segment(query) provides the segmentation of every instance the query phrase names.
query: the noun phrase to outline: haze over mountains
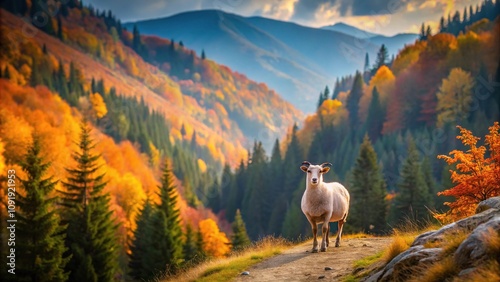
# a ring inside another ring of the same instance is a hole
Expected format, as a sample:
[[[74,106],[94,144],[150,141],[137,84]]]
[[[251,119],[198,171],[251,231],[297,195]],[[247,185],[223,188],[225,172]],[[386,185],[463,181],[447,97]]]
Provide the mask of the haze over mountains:
[[[164,18],[124,24],[130,31],[136,24],[142,34],[150,34],[183,42],[186,47],[196,50],[199,55],[203,49],[208,58],[230,67],[254,80],[264,82],[305,113],[315,111],[315,103],[319,92],[326,85],[332,86],[337,77],[353,73],[363,68],[365,52],[373,59],[382,42],[387,45],[391,55],[406,44],[413,42],[417,35],[406,34],[389,37],[375,34],[371,37],[358,38],[354,36],[366,34],[360,30],[356,33],[350,34],[348,25],[343,24],[344,29],[336,28],[313,28],[261,17],[244,17],[216,10],[204,10],[187,12]]]

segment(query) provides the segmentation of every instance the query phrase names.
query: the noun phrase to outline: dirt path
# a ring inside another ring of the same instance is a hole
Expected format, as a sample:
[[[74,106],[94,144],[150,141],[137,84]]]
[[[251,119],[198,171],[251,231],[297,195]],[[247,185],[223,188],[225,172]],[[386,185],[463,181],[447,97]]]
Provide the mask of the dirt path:
[[[306,242],[286,251],[282,254],[271,258],[256,265],[249,269],[250,275],[237,277],[235,281],[316,281],[320,279],[324,281],[341,281],[343,276],[344,277],[352,272],[353,262],[364,257],[374,254],[383,249],[389,244],[391,238],[359,238],[355,239],[346,239],[342,241],[342,246],[338,248],[330,247],[327,252],[311,253],[312,241]],[[331,267],[333,270],[325,270],[325,267]],[[323,279],[319,278],[324,275]]]

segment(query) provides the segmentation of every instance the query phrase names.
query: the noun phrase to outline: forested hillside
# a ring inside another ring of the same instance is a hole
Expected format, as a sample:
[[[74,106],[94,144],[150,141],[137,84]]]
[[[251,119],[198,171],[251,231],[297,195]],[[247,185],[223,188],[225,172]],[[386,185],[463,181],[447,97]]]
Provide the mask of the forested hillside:
[[[302,114],[264,84],[255,82],[176,43],[158,38],[145,37],[122,30],[119,21],[109,12],[99,12],[76,1],[59,2],[3,1],[1,10],[0,43],[0,151],[0,180],[7,181],[7,170],[15,170],[18,178],[24,180],[18,190],[24,237],[27,243],[20,246],[25,252],[34,246],[53,239],[55,261],[51,262],[49,257],[26,256],[18,263],[22,276],[47,275],[42,265],[53,265],[55,281],[74,280],[81,275],[88,281],[147,277],[162,275],[170,262],[181,268],[208,257],[225,255],[230,249],[226,235],[231,229],[227,221],[219,219],[204,205],[211,196],[208,189],[218,179],[223,165],[236,166],[240,160],[247,158],[247,147],[254,138],[271,140],[285,133],[288,127],[301,119]],[[129,257],[137,243],[136,226],[147,222],[147,232],[164,224],[165,232],[174,224],[179,226],[177,234],[156,233],[156,242],[164,242],[169,235],[173,241],[159,246],[150,245],[147,257],[159,264],[145,271],[143,263],[134,265],[136,257]],[[38,241],[28,236],[28,224],[52,226]],[[2,254],[7,253],[6,244],[2,233]],[[165,252],[175,251],[175,260],[165,256]],[[148,217],[143,212],[146,205],[152,206]],[[29,269],[32,263],[40,263],[40,269]],[[25,21],[21,17],[31,17],[32,24]],[[7,199],[2,197],[2,206],[7,207]],[[6,208],[2,208],[2,221],[6,216]],[[48,211],[50,216],[39,218]],[[7,273],[3,263],[2,275]]]
[[[429,211],[442,212],[448,209],[442,203],[451,199],[436,194],[453,186],[450,177],[449,166],[435,157],[439,154],[445,154],[463,145],[454,137],[458,134],[457,125],[471,129],[475,136],[484,136],[493,122],[500,120],[500,41],[499,2],[485,1],[473,17],[466,16],[462,32],[456,35],[444,32],[429,35],[414,44],[406,46],[391,62],[384,47],[380,49],[374,66],[338,81],[333,92],[318,86],[321,92],[316,113],[307,117],[301,128],[294,127],[281,142],[277,141],[271,152],[266,152],[260,143],[254,143],[250,162],[241,164],[237,171],[224,170],[222,184],[214,188],[220,195],[209,204],[213,211],[225,214],[228,220],[232,220],[235,210],[240,208],[245,222],[253,222],[247,227],[250,237],[255,239],[265,234],[280,234],[290,238],[309,234],[310,227],[300,209],[300,200],[305,187],[305,176],[298,170],[303,159],[313,163],[332,162],[333,168],[325,177],[327,181],[340,181],[348,187],[352,197],[350,223],[345,226],[350,231],[361,231],[373,233],[382,233],[407,220],[423,221],[431,216]]]
[[[211,60],[203,53],[199,56],[181,42],[140,34],[139,29],[125,30],[111,11],[99,11],[76,0],[64,1],[7,0],[2,2],[0,37],[0,178],[2,193],[10,197],[8,185],[16,184],[16,265],[20,280],[79,281],[142,281],[175,274],[204,260],[228,255],[269,234],[295,239],[309,236],[310,227],[300,209],[300,200],[305,188],[304,175],[298,167],[304,159],[314,163],[330,162],[334,165],[324,180],[342,182],[351,193],[352,202],[346,231],[382,234],[409,219],[418,223],[447,211],[446,196],[456,196],[461,171],[469,172],[449,154],[453,149],[472,150],[462,159],[485,169],[480,173],[491,180],[498,171],[497,155],[481,145],[498,147],[498,125],[492,126],[500,117],[500,1],[486,1],[472,13],[467,11],[443,23],[437,35],[424,26],[420,40],[407,46],[390,60],[386,46],[380,48],[373,65],[366,62],[364,70],[337,80],[333,91],[318,84],[319,99],[311,105],[317,112],[306,117],[264,84],[256,82]],[[8,197],[2,197],[1,221],[2,275],[7,274],[7,237]],[[477,136],[487,136],[476,147]],[[457,125],[462,126],[459,141]]]

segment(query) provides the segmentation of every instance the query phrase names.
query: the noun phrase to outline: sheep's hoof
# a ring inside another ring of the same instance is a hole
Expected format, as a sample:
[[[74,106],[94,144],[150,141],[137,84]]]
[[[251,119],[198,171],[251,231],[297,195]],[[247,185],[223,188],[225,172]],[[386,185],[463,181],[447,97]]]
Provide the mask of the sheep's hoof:
[[[326,252],[327,248],[325,247],[326,248],[321,248],[320,251],[322,252]]]
[[[317,253],[318,251],[317,247],[316,250],[314,247],[312,250],[312,253]]]
[[[340,247],[340,242],[336,242],[335,247]]]

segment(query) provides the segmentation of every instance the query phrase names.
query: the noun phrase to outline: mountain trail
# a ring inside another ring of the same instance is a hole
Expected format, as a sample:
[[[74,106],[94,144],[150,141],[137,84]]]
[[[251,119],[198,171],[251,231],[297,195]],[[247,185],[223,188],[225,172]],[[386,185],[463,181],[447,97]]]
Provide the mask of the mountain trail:
[[[340,281],[353,270],[353,262],[367,256],[375,254],[389,245],[391,238],[387,237],[358,238],[348,239],[344,239],[341,246],[337,248],[333,247],[335,237],[331,241],[332,247],[328,248],[327,252],[311,253],[312,241],[310,240],[286,251],[281,254],[264,261],[248,269],[249,275],[236,277],[235,281],[309,281],[323,280],[328,281]],[[332,270],[324,270],[329,267]]]

